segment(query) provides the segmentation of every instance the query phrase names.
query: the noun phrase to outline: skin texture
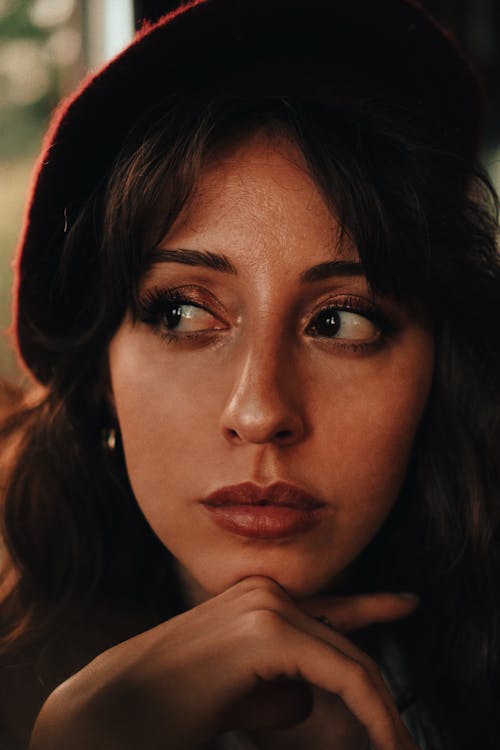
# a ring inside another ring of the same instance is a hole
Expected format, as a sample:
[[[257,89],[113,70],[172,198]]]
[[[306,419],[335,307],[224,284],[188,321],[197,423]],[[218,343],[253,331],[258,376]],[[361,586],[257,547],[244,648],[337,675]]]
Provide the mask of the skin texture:
[[[407,614],[415,607],[393,596],[364,597],[355,604],[324,599],[305,603],[307,614],[276,583],[267,578],[249,577],[217,596],[164,623],[104,652],[52,693],[36,722],[29,750],[109,750],[113,748],[155,750],[208,750],[210,739],[232,729],[247,730],[256,748],[279,750],[366,750],[416,750],[374,662],[336,630],[340,621],[352,627],[363,620],[373,622],[383,613],[390,618]],[[319,605],[334,625],[330,628],[308,615]]]
[[[243,578],[255,575],[272,578],[297,600],[334,588],[335,581],[376,534],[398,497],[416,430],[426,402],[433,372],[433,338],[425,319],[388,300],[375,300],[363,276],[334,275],[326,279],[304,282],[299,278],[306,269],[332,260],[357,261],[355,248],[339,241],[339,226],[307,172],[300,153],[291,143],[258,134],[207,165],[191,201],[161,245],[161,249],[187,249],[222,254],[233,264],[235,274],[177,262],[154,262],[140,284],[140,296],[145,299],[156,289],[183,289],[189,300],[174,341],[165,340],[165,315],[127,317],[110,344],[109,359],[113,403],[121,431],[129,476],[137,501],[152,528],[178,560],[181,575],[193,603],[222,592]],[[319,524],[308,532],[277,540],[247,539],[217,527],[199,501],[221,487],[247,481],[263,486],[284,479],[325,503]],[[376,306],[389,318],[391,329],[387,334],[365,316],[343,313],[343,325],[336,338],[312,335],[309,326],[320,309],[346,303]]]
[[[279,750],[416,750],[375,662],[343,634],[368,625],[405,617],[415,609],[418,601],[391,592],[351,597],[335,596],[335,583],[380,528],[397,499],[413,441],[433,377],[433,338],[425,319],[388,300],[375,300],[363,276],[340,274],[305,282],[300,278],[308,268],[335,261],[356,261],[355,249],[338,241],[338,225],[306,171],[299,152],[290,143],[258,134],[208,164],[188,206],[160,246],[168,255],[160,263],[158,251],[140,284],[138,310],[125,319],[109,346],[110,397],[120,427],[129,477],[140,508],[156,534],[174,554],[190,609],[105,651],[50,694],[36,722],[29,750],[137,750],[208,750],[212,739],[228,731],[244,732],[256,748]],[[247,481],[263,486],[286,480],[324,503],[315,526],[279,539],[248,538],[218,527],[200,501],[218,488]],[[180,261],[196,259],[192,252],[222,254],[232,273]],[[390,322],[379,323],[365,316],[374,305]],[[187,297],[187,301],[166,299],[166,288]],[[332,627],[314,618],[326,615]]]

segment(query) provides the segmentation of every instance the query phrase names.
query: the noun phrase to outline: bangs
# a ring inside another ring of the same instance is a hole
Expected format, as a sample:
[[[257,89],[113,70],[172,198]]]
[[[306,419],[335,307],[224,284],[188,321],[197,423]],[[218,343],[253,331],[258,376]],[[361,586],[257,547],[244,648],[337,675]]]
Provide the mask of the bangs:
[[[458,300],[471,268],[481,262],[470,241],[471,233],[477,237],[483,219],[491,232],[491,220],[476,200],[469,214],[474,216],[473,232],[468,225],[467,204],[471,202],[467,181],[471,168],[455,155],[431,147],[419,134],[418,119],[411,112],[392,109],[383,101],[357,101],[349,105],[295,98],[240,99],[184,97],[180,102],[169,102],[161,116],[148,113],[150,125],[138,124],[116,162],[105,197],[104,244],[110,275],[121,275],[120,283],[112,285],[115,292],[126,292],[126,298],[115,299],[124,314],[126,306],[135,311],[136,289],[154,248],[164,238],[188,201],[204,166],[223,151],[231,149],[255,133],[264,132],[270,139],[289,138],[303,155],[310,174],[341,227],[341,242],[346,239],[356,247],[368,282],[373,292],[406,303],[422,303],[432,311],[443,310],[454,296]],[[474,195],[482,201],[489,185],[478,178]]]
[[[136,311],[137,288],[151,254],[187,204],[205,165],[224,149],[232,147],[259,130],[289,138],[303,154],[308,170],[342,230],[342,237],[357,249],[367,281],[375,294],[395,297],[399,303],[423,305],[435,323],[453,320],[456,330],[478,325],[487,313],[499,264],[496,246],[497,204],[494,190],[482,171],[475,166],[472,144],[460,146],[461,125],[439,118],[418,93],[411,95],[388,75],[393,68],[374,64],[373,70],[348,57],[337,65],[294,55],[292,59],[264,56],[257,66],[253,58],[232,71],[225,64],[215,72],[208,63],[205,77],[156,101],[139,118],[116,150],[117,154],[68,228],[58,266],[49,281],[57,309],[40,308],[34,320],[23,307],[27,338],[45,361],[50,350],[67,352],[78,340],[94,352],[106,345],[128,310]],[[52,362],[40,377],[47,380]],[[465,306],[464,300],[474,298],[474,306]]]

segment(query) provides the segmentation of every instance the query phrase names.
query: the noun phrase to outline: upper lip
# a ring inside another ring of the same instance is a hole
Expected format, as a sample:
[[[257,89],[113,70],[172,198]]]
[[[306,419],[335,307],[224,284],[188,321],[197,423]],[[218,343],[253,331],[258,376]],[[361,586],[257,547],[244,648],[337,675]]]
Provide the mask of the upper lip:
[[[285,506],[305,510],[311,510],[322,507],[324,503],[306,492],[286,482],[280,481],[264,487],[248,482],[224,487],[215,491],[202,500],[203,504],[214,506],[249,505],[264,505]]]

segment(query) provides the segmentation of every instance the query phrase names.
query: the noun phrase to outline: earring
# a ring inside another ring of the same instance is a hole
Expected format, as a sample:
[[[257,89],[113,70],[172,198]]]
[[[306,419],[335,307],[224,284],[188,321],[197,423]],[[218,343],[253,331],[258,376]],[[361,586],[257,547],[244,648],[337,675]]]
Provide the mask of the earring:
[[[115,427],[112,426],[103,428],[101,432],[101,440],[103,448],[108,452],[113,453],[116,447],[117,438],[116,431]]]

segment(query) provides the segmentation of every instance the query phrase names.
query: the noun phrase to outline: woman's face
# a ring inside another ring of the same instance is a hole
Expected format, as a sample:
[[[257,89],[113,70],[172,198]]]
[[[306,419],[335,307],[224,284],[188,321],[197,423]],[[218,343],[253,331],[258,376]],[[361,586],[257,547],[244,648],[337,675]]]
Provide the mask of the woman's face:
[[[202,174],[191,201],[152,257],[150,267],[141,280],[138,317],[126,317],[108,349],[112,397],[122,436],[129,478],[137,501],[152,529],[177,559],[182,578],[196,600],[218,593],[251,574],[272,577],[298,599],[329,588],[374,537],[398,498],[415,434],[427,399],[433,372],[433,336],[424,318],[390,300],[373,296],[359,267],[356,248],[339,241],[338,225],[305,168],[303,157],[292,143],[258,134],[209,163]]]

